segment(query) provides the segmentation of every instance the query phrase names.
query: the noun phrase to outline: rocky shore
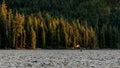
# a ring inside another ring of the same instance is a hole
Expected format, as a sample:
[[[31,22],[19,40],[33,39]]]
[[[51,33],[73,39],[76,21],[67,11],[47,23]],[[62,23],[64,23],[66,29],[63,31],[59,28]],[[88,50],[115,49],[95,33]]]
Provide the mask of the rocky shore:
[[[83,50],[82,52],[79,50],[0,50],[0,68],[120,68],[120,50]]]

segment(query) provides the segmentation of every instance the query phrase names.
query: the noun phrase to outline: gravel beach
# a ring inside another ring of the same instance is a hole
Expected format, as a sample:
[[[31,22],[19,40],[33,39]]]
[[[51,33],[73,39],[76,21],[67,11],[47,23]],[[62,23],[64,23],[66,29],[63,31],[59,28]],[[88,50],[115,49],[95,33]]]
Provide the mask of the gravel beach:
[[[82,52],[79,50],[0,50],[0,68],[120,68],[120,50],[83,50]]]

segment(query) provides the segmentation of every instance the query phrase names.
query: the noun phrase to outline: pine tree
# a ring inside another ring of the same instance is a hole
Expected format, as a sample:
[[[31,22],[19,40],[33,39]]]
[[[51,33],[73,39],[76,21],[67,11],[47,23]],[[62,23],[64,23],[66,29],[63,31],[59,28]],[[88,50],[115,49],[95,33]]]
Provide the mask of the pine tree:
[[[101,31],[101,36],[100,40],[102,44],[101,43],[103,49],[104,48],[106,47],[106,40],[105,42],[106,38],[105,35],[106,31],[106,27],[108,26],[104,25],[103,24]]]
[[[7,45],[6,42],[8,43],[8,36],[7,24],[6,19],[7,21],[7,7],[5,3],[5,2],[4,0],[0,6],[0,23],[2,31],[2,37],[3,35],[2,40],[2,45],[4,45],[0,47],[7,47],[8,44]]]
[[[13,39],[13,30],[12,32],[13,28],[13,16],[11,8],[8,13],[7,19],[7,23],[5,24],[7,24],[8,36],[8,43],[10,47],[13,47],[13,43],[12,45],[13,40],[10,39]]]

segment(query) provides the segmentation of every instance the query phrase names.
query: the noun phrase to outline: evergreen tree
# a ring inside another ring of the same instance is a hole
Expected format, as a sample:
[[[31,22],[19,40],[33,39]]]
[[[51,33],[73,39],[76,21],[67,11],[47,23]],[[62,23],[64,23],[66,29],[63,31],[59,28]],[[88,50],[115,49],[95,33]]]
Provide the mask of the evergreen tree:
[[[68,1],[61,1],[59,2],[58,0],[54,1],[53,0],[48,2],[46,1],[41,0],[41,1],[47,3],[47,5],[45,5],[41,4],[40,8],[43,7],[41,11],[42,12],[35,13],[31,13],[34,12],[39,11],[39,10],[36,5],[36,8],[33,8],[33,6],[30,6],[26,3],[25,5],[24,2],[26,1],[14,1],[16,0],[13,1],[13,5],[17,5],[18,6],[14,9],[10,9],[6,7],[10,7],[10,6],[6,6],[5,1],[3,1],[0,5],[0,48],[10,47],[11,48],[33,48],[33,49],[38,47],[45,48],[76,48],[77,43],[79,43],[82,48],[88,48],[92,49],[103,48],[120,48],[120,31],[118,25],[119,27],[119,3],[111,4],[104,0],[98,1],[95,0],[91,1],[88,0],[84,1],[79,1],[77,0],[73,2],[72,0]],[[20,4],[23,4],[24,6],[28,5],[30,7],[32,7],[30,9],[22,8],[19,10],[16,9],[20,7],[21,7]],[[38,4],[38,0],[30,2],[34,5],[37,4]],[[53,9],[59,10],[63,9],[63,11],[57,11],[53,11]],[[27,10],[31,10],[28,12],[22,13],[22,11],[26,11]],[[43,12],[42,10],[45,8],[48,8]],[[11,1],[7,1],[7,4],[9,5],[9,2],[11,2]],[[58,6],[62,4],[63,3],[64,5],[62,6]],[[70,11],[68,11],[72,9],[71,8],[75,10]],[[36,9],[36,11],[32,10],[31,9]],[[77,7],[72,7],[75,6],[78,5]],[[46,11],[50,11],[49,13]],[[27,13],[29,14],[31,15],[27,15]],[[54,5],[56,6],[51,6]],[[58,15],[61,14],[60,16]]]
[[[12,44],[13,40],[10,39],[13,39],[13,30],[12,32],[13,28],[13,17],[12,10],[10,9],[7,15],[8,15],[7,17],[7,21],[6,25],[7,23],[8,36],[8,43],[10,47],[13,47],[13,42]]]
[[[7,23],[6,21],[7,17],[7,7],[5,3],[5,2],[4,0],[0,6],[0,23],[2,31],[1,29],[1,31],[3,35],[2,34],[3,38],[2,36],[2,42],[3,46],[0,47],[4,48],[2,47],[7,47],[6,41],[7,43],[8,41],[8,36]]]

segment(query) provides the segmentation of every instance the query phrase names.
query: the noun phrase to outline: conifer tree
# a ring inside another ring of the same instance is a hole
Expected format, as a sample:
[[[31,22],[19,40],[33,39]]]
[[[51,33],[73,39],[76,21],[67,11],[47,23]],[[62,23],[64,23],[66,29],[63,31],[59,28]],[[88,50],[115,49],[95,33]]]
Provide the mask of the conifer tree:
[[[5,3],[5,2],[4,0],[0,6],[0,23],[2,31],[2,37],[3,35],[2,40],[2,45],[4,45],[0,47],[7,47],[8,44],[7,45],[6,42],[8,43],[8,35],[7,24],[6,25],[7,21],[6,23],[7,17],[7,7]]]
[[[106,27],[108,26],[104,25],[103,25],[100,33],[101,33],[100,43],[103,43],[101,44],[103,49],[104,47],[105,49],[106,43],[105,41],[106,39],[105,35],[106,31]]]
[[[13,39],[12,41],[13,37],[13,30],[12,32],[13,28],[13,16],[11,8],[8,13],[7,19],[7,23],[5,24],[7,24],[8,36],[8,43],[10,47],[13,47],[13,43],[12,45]]]

